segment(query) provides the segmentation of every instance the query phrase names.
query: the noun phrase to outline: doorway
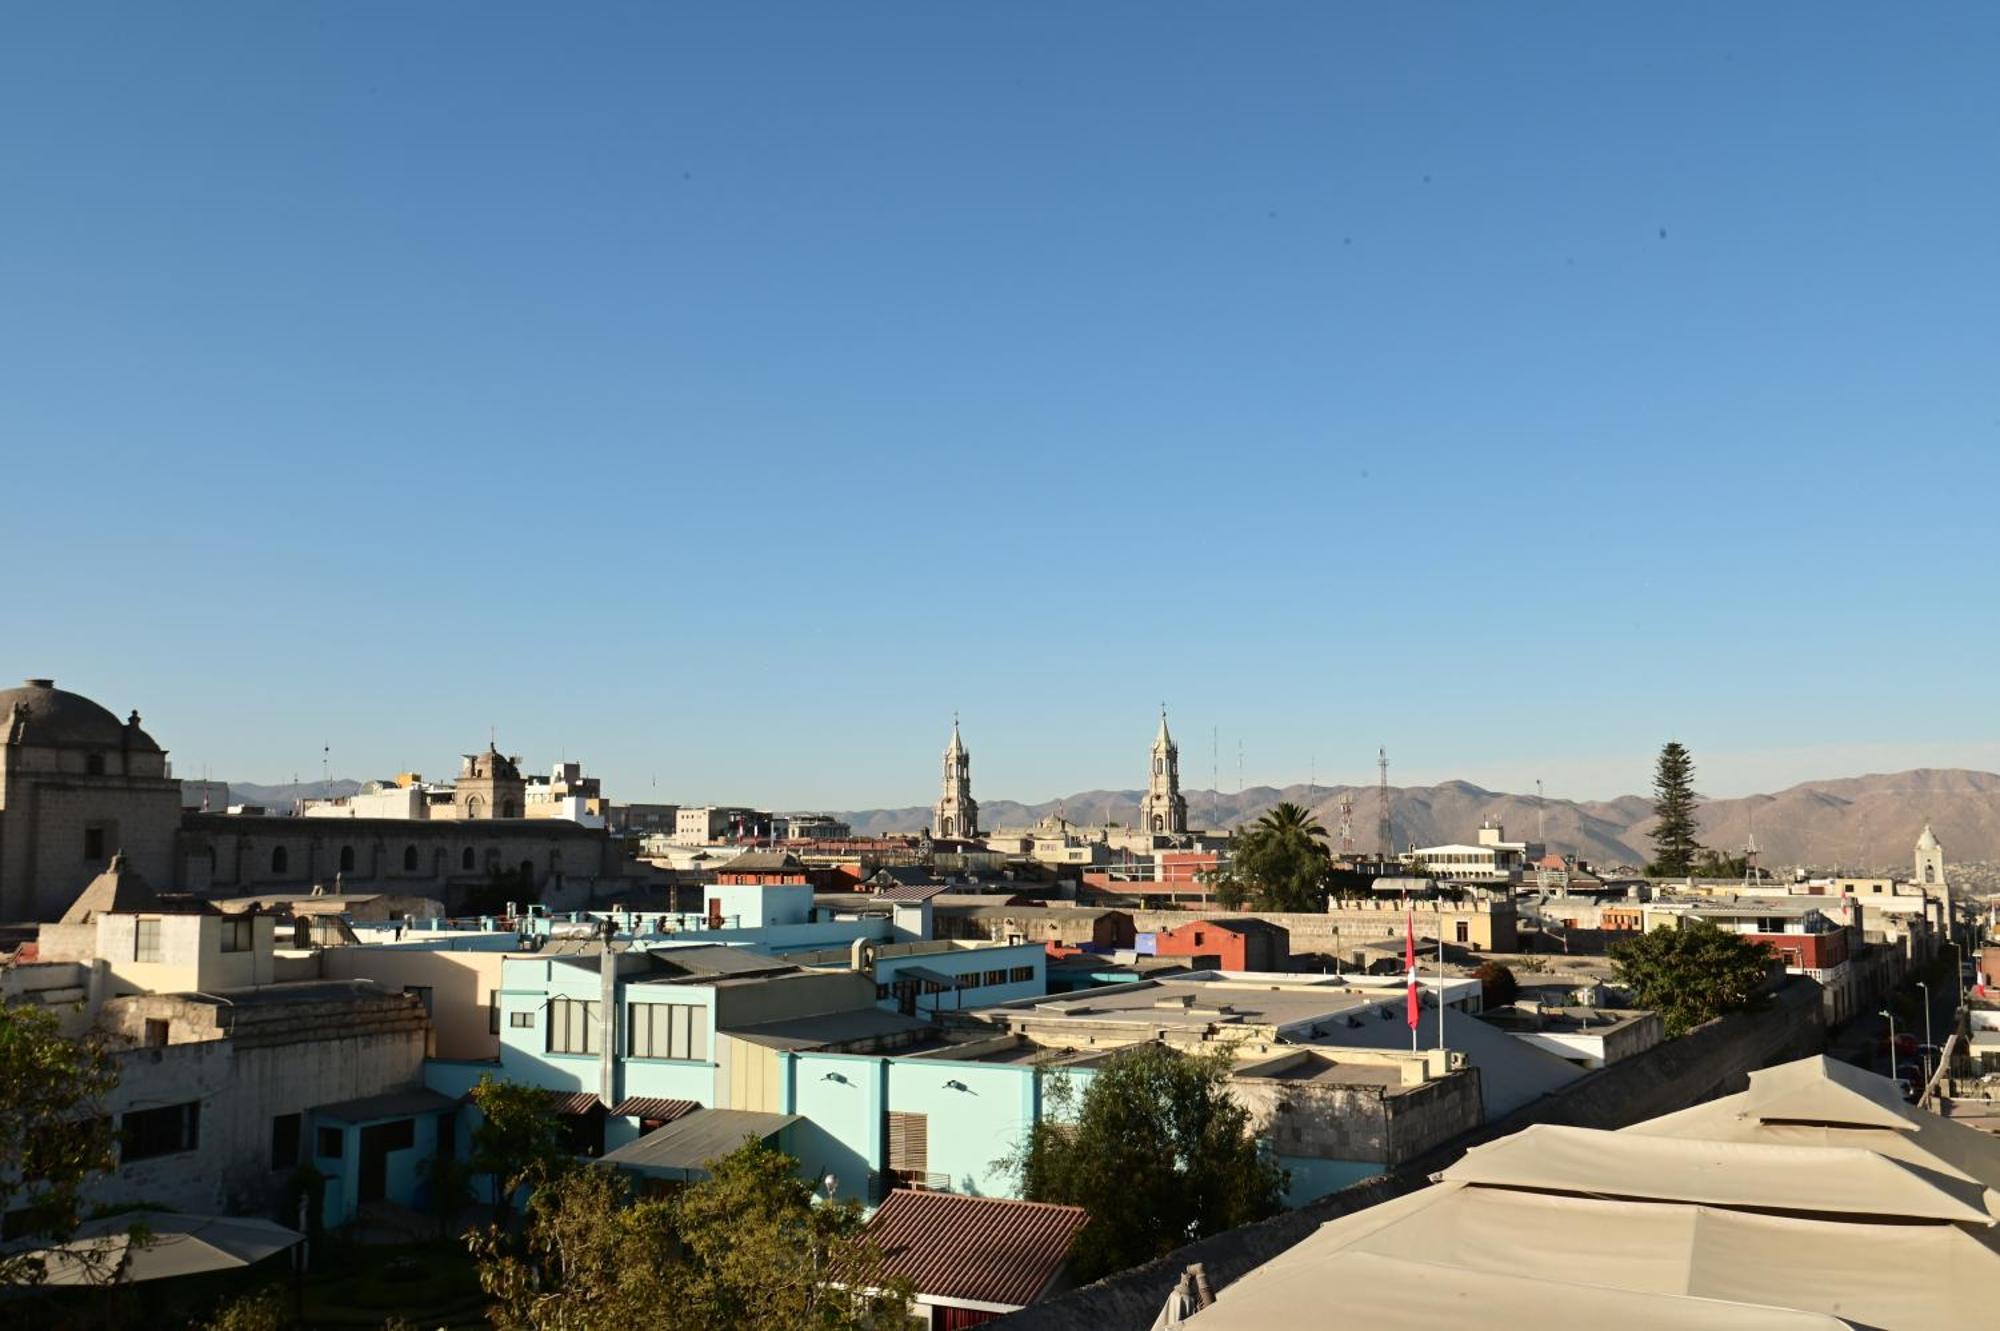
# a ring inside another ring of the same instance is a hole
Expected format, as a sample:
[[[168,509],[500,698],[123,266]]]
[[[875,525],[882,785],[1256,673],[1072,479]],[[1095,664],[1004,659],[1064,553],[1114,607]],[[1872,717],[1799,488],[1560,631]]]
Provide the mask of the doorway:
[[[411,1148],[414,1144],[414,1120],[404,1119],[365,1127],[360,1132],[359,1176],[357,1186],[357,1201],[362,1204],[384,1200],[387,1196],[387,1157],[391,1152]]]

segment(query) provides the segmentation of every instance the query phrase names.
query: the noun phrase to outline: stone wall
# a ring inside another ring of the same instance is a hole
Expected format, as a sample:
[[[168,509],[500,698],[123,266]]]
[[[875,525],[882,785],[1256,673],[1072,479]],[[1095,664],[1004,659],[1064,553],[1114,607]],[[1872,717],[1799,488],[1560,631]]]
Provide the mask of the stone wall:
[[[1240,1076],[1230,1082],[1231,1093],[1252,1115],[1254,1133],[1269,1140],[1275,1155],[1377,1163],[1390,1167],[1399,1165],[1477,1127],[1482,1113],[1478,1070],[1466,1067],[1420,1085],[1388,1087]]]
[[[1146,1331],[1182,1273],[1191,1263],[1202,1262],[1212,1288],[1218,1291],[1297,1243],[1329,1221],[1415,1190],[1470,1147],[1537,1122],[1615,1129],[1746,1088],[1750,1071],[1823,1051],[1825,1043],[1819,985],[1793,977],[1758,1009],[1725,1017],[1612,1066],[1594,1072],[1551,1095],[1374,1180],[1347,1188],[1293,1211],[1193,1243],[1163,1258],[997,1320],[990,1325],[1021,1331]]]

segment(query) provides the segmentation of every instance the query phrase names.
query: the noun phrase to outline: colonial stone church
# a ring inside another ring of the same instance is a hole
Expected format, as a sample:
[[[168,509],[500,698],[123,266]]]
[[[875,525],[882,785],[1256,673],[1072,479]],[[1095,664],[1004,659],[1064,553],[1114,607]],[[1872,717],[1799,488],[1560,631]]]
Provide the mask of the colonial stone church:
[[[564,885],[618,879],[627,871],[623,854],[603,830],[560,819],[524,817],[524,785],[517,762],[492,749],[465,757],[451,817],[441,819],[304,817],[231,815],[183,809],[181,782],[172,776],[165,751],[145,732],[135,711],[124,721],[88,698],[58,688],[47,678],[0,692],[0,923],[56,922],[115,855],[154,886],[216,896],[307,891],[317,887],[401,893],[453,902],[504,875],[529,896]]]
[[[0,693],[0,921],[54,921],[122,849],[127,864],[155,884],[172,883],[181,812],[180,783],[170,776],[166,753],[141,726],[136,710],[122,721],[96,701],[56,688],[53,679],[36,678]]]

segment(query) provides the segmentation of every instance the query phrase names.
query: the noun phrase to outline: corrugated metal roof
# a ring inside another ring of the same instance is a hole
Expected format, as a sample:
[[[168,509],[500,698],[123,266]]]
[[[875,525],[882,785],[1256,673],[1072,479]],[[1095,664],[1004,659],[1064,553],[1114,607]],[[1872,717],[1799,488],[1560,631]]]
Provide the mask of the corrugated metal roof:
[[[611,1115],[658,1120],[664,1123],[679,1119],[702,1107],[699,1103],[691,1100],[650,1097],[626,1097],[611,1108]]]
[[[949,885],[941,883],[907,884],[882,889],[872,894],[873,899],[878,901],[912,903],[927,901],[950,891]]]
[[[1024,1307],[1034,1302],[1061,1272],[1076,1236],[1088,1221],[1082,1207],[968,1196],[898,1188],[881,1204],[871,1222],[869,1232],[884,1254],[885,1275],[907,1277],[919,1293],[936,1297]]]
[[[587,1091],[577,1091],[568,1093],[552,1092],[552,1111],[560,1115],[578,1115],[593,1112],[600,1108],[601,1104],[596,1093]]]
[[[703,1107],[606,1154],[601,1163],[648,1175],[682,1179],[701,1171],[709,1161],[725,1156],[741,1147],[747,1139],[768,1140],[799,1119],[798,1115]]]

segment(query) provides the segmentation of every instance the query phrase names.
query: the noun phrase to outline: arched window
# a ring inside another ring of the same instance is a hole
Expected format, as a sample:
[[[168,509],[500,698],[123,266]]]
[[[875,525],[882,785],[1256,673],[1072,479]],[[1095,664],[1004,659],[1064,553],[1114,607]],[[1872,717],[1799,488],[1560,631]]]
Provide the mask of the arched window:
[[[106,771],[106,764],[104,755],[100,753],[92,753],[86,756],[86,774],[93,776],[103,776]]]
[[[403,857],[403,868],[405,872],[416,872],[419,864],[419,853],[417,847],[413,844],[406,847]]]
[[[465,807],[465,816],[469,819],[478,819],[484,817],[485,802],[481,796],[475,794],[468,797]]]
[[[511,800],[507,800],[500,803],[498,817],[505,819],[511,819],[517,817],[515,806]]]
[[[273,874],[285,874],[288,870],[288,853],[286,847],[281,845],[273,848],[270,859],[270,869]]]
[[[461,859],[462,870],[470,871],[475,868],[475,853],[473,848],[468,846],[463,851]]]
[[[520,862],[518,869],[520,880],[524,885],[533,886],[535,879],[534,867],[531,860],[525,859]]]
[[[353,846],[343,846],[340,851],[339,858],[339,870],[344,873],[353,872],[355,867],[355,852]]]

